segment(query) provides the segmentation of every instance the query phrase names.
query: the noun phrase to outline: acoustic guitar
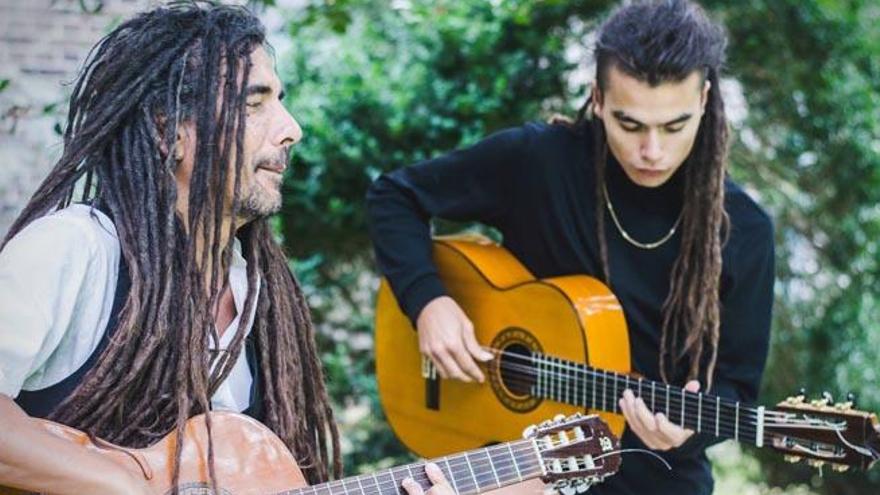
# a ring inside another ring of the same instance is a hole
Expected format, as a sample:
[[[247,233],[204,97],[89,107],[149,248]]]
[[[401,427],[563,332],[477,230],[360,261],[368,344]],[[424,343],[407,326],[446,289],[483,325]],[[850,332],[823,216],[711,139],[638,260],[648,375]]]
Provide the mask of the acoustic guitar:
[[[539,418],[558,413],[597,412],[619,436],[625,423],[617,401],[628,388],[653,411],[664,412],[672,422],[698,432],[781,451],[790,462],[806,459],[813,467],[828,464],[838,471],[853,467],[867,469],[880,458],[880,439],[876,414],[854,410],[851,402],[832,404],[829,398],[807,402],[803,396],[790,397],[773,408],[744,404],[709,394],[688,392],[681,388],[631,375],[628,334],[621,306],[609,289],[596,279],[581,274],[537,280],[510,252],[484,238],[438,238],[434,243],[434,261],[449,295],[459,304],[473,323],[478,342],[496,357],[486,365],[487,382],[482,385],[440,379],[429,360],[420,355],[417,334],[398,305],[385,279],[381,282],[376,309],[376,370],[381,404],[396,435],[411,451],[427,457],[479,446],[514,437],[517,430]]]
[[[526,429],[522,439],[434,459],[457,494],[475,494],[537,478],[559,489],[570,488],[579,491],[615,473],[621,464],[619,441],[599,417],[576,414],[568,417],[559,416]],[[215,465],[220,492],[225,495],[401,495],[401,481],[410,476],[427,491],[431,484],[424,470],[425,462],[418,462],[374,473],[308,486],[292,455],[277,436],[260,423],[246,416],[233,413],[216,412],[211,414]],[[172,473],[176,436],[172,433],[148,449],[109,448],[96,446],[85,433],[48,421],[39,420],[51,433],[105,455],[126,468],[144,476],[157,493],[169,494],[172,490]],[[181,495],[211,495],[207,460],[207,436],[203,414],[189,420],[186,425],[178,489]],[[0,487],[0,495],[22,495],[23,491]]]

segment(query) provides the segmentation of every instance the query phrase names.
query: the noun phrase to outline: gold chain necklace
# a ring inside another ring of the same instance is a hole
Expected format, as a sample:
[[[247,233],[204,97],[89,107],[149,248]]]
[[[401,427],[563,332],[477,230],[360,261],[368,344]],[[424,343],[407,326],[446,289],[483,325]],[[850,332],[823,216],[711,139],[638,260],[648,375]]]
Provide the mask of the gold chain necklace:
[[[654,249],[666,243],[675,233],[682,219],[683,211],[681,212],[669,232],[659,240],[653,242],[645,243],[640,242],[631,237],[622,226],[617,216],[614,208],[611,202],[605,182],[603,185],[603,192],[605,197],[605,201],[611,217],[616,227],[623,238],[630,243],[635,246],[642,249]]]

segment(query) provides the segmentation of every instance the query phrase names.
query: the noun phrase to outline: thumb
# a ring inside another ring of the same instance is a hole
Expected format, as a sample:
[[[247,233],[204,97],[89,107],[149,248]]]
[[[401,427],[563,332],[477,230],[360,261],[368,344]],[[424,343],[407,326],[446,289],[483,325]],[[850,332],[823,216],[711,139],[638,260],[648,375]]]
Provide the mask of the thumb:
[[[464,332],[463,338],[466,348],[471,355],[478,360],[484,362],[491,360],[493,356],[492,354],[484,350],[476,340],[475,335],[472,331]]]
[[[685,390],[696,393],[701,389],[699,381],[695,380],[690,380],[692,381],[687,382],[685,386]]]

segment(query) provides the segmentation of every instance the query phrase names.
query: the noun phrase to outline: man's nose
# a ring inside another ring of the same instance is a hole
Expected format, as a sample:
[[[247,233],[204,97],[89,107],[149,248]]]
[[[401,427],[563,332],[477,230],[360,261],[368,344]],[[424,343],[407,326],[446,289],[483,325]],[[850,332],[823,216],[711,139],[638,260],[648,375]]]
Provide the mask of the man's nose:
[[[301,127],[293,116],[282,106],[282,113],[279,134],[279,139],[276,140],[278,145],[283,146],[289,146],[297,143],[303,138],[303,132]]]
[[[646,162],[653,164],[659,161],[662,157],[663,153],[658,134],[655,130],[649,130],[641,144],[640,150],[641,158]]]

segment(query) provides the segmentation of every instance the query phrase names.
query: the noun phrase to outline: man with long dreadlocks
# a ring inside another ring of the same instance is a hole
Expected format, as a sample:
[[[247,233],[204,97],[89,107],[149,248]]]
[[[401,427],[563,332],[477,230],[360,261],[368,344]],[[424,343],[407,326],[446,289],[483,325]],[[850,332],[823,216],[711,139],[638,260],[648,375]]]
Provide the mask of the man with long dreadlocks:
[[[387,277],[401,307],[418,329],[420,350],[432,360],[441,376],[468,381],[484,381],[476,361],[492,359],[475,341],[472,323],[446,292],[431,261],[429,217],[481,222],[499,229],[504,244],[538,279],[582,272],[603,278],[620,300],[629,329],[633,369],[644,376],[697,391],[701,383],[719,396],[750,403],[756,399],[768,348],[774,274],[773,228],[770,219],[726,174],[728,131],[719,83],[727,43],[723,28],[712,22],[698,5],[686,0],[658,0],[627,3],[613,12],[599,30],[595,49],[596,73],[592,94],[576,121],[526,125],[496,133],[475,146],[382,175],[367,194],[372,236],[380,269]],[[679,427],[627,391],[619,402],[628,425],[622,446],[661,450],[673,472],[649,456],[628,456],[619,473],[591,491],[620,494],[710,494],[713,482],[705,450],[712,438]]]
[[[48,418],[124,446],[143,447],[182,427],[189,417],[210,410],[231,410],[257,417],[278,435],[295,456],[309,481],[320,481],[340,472],[338,435],[332,417],[305,298],[264,218],[281,207],[280,186],[290,147],[302,138],[301,128],[280,102],[283,96],[260,22],[245,9],[200,2],[174,3],[137,16],[110,32],[93,50],[73,90],[61,158],[5,236],[0,259],[0,485],[54,493],[150,493],[143,480],[79,446],[62,441],[37,428],[28,416]]]

